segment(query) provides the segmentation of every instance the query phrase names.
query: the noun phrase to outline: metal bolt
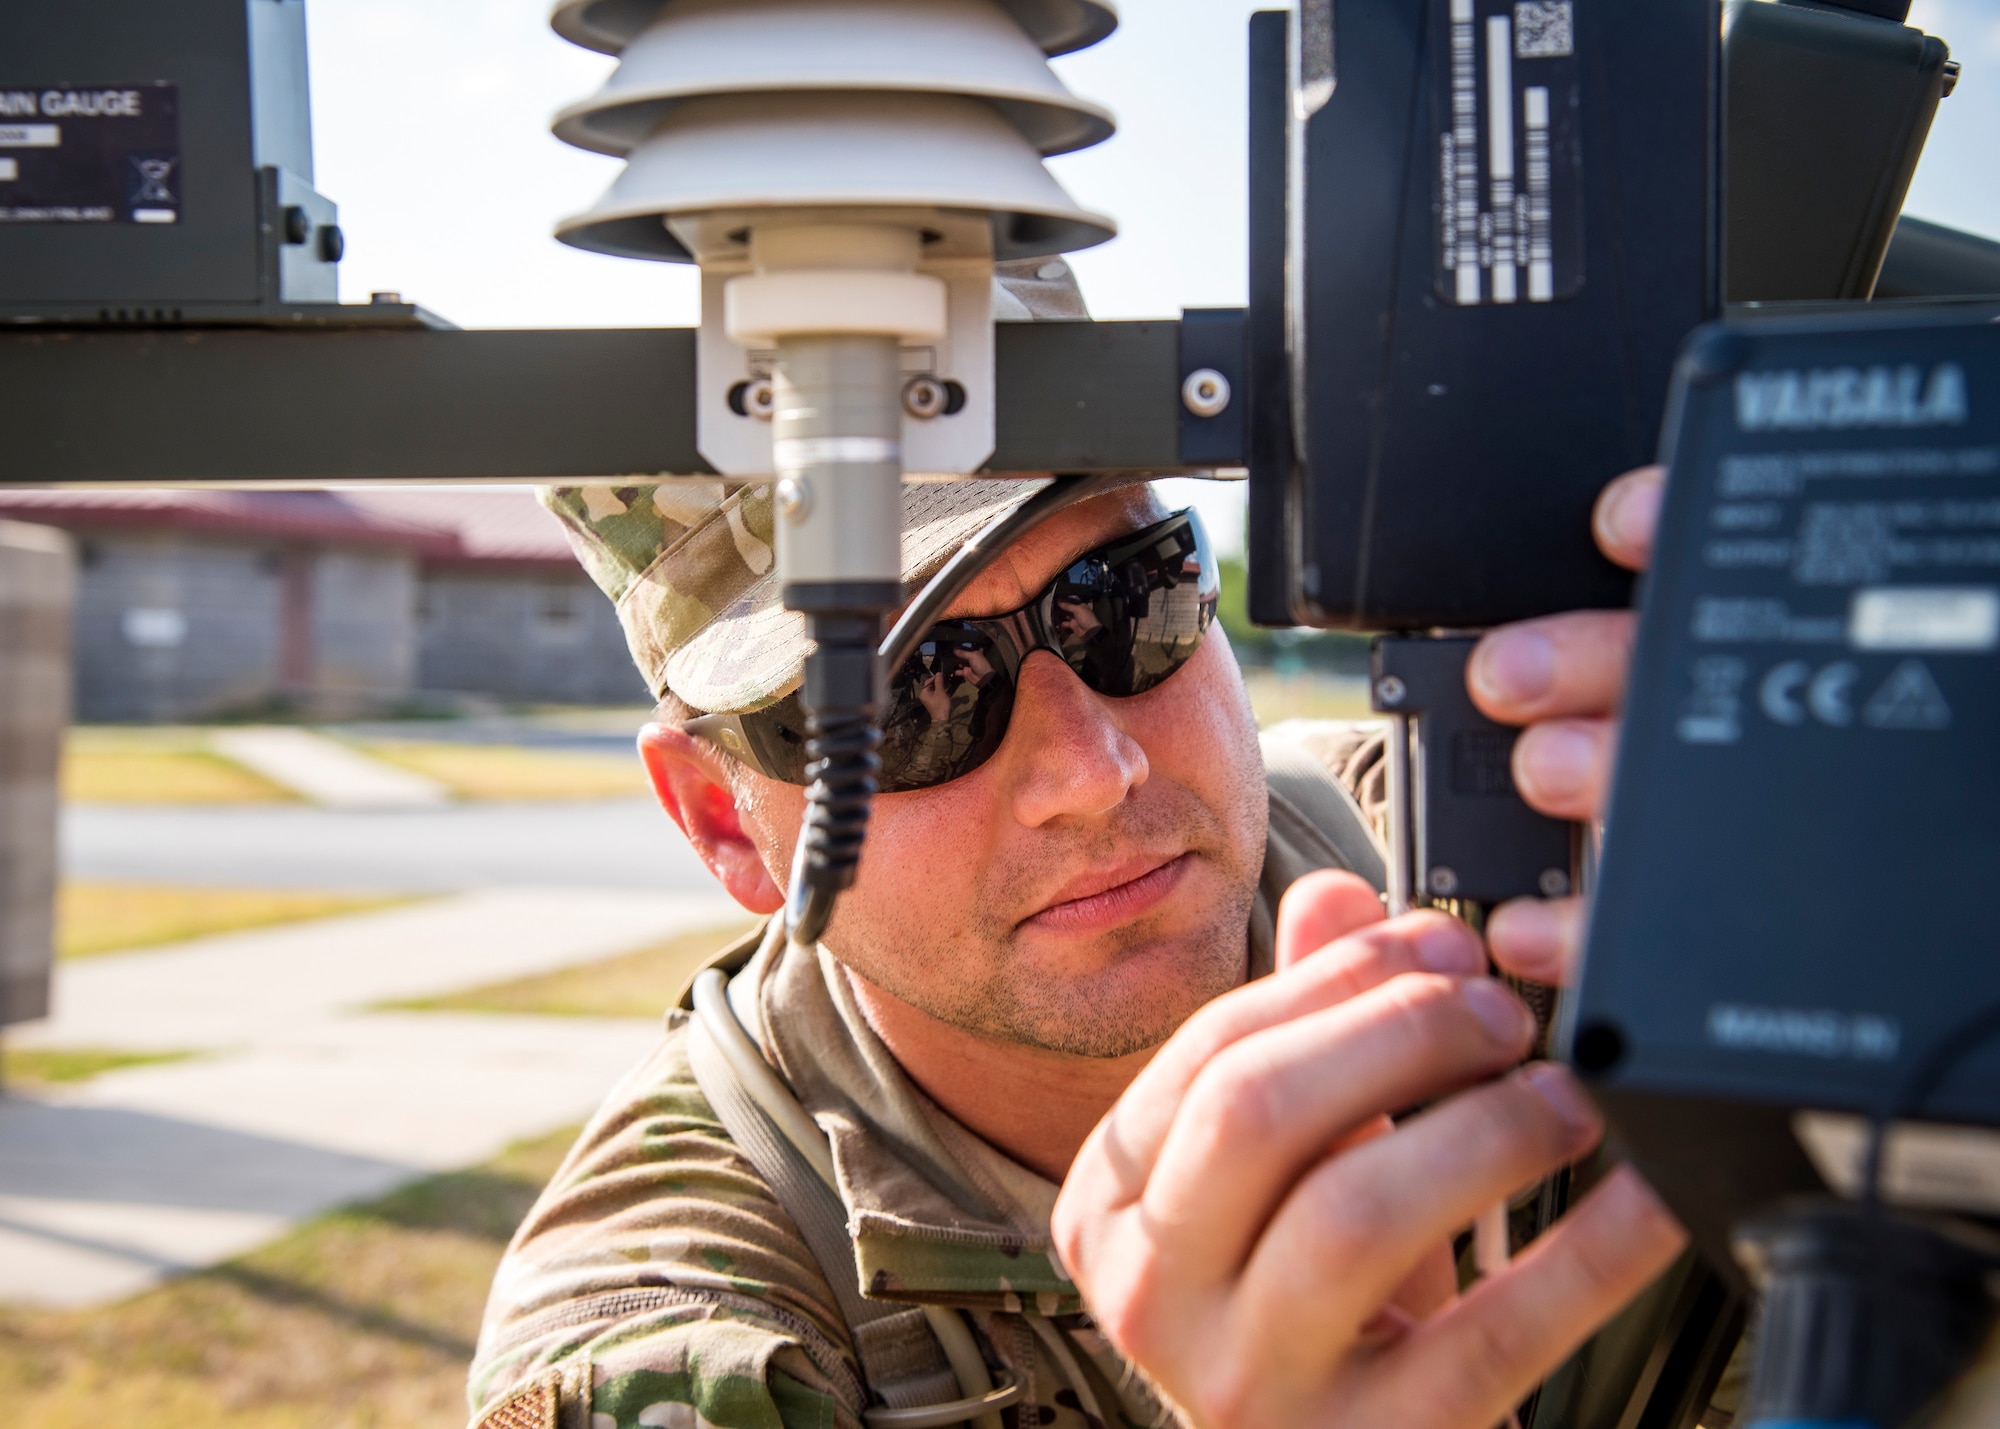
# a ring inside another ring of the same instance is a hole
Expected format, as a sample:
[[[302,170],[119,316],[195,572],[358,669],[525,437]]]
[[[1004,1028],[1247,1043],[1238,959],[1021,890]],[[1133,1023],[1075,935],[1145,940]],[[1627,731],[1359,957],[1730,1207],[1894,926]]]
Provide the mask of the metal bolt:
[[[1542,871],[1538,878],[1538,887],[1543,897],[1554,898],[1566,896],[1570,890],[1570,879],[1565,871],[1553,867]]]
[[[370,303],[377,305],[399,305],[404,301],[401,292],[390,290],[373,291],[370,296]]]
[[[930,375],[919,375],[911,379],[904,387],[902,400],[905,411],[913,418],[927,420],[945,413],[948,401],[948,395],[944,384]]]
[[[775,388],[770,378],[761,376],[735,383],[727,393],[727,404],[736,415],[771,421],[775,411]]]
[[[1375,685],[1376,702],[1386,708],[1395,708],[1403,704],[1409,694],[1402,678],[1392,675],[1382,677]]]
[[[1430,892],[1434,895],[1442,897],[1450,897],[1456,894],[1459,887],[1459,879],[1454,869],[1444,866],[1439,866],[1430,870],[1427,881]]]
[[[302,206],[292,205],[283,210],[283,241],[288,245],[304,245],[310,237],[312,228],[310,216]]]
[[[1190,373],[1184,381],[1181,392],[1184,405],[1191,414],[1201,418],[1213,418],[1222,414],[1229,405],[1232,396],[1230,382],[1222,373],[1212,368],[1203,368]]]
[[[803,521],[811,509],[812,497],[810,484],[801,478],[787,477],[777,482],[776,499],[779,512],[788,520]]]
[[[343,229],[337,225],[327,225],[319,231],[319,251],[322,261],[329,263],[339,263],[343,259],[345,251],[345,238]]]
[[[1962,72],[1961,63],[1957,60],[1947,60],[1943,66],[1942,77],[1941,97],[1949,97],[1954,91]]]

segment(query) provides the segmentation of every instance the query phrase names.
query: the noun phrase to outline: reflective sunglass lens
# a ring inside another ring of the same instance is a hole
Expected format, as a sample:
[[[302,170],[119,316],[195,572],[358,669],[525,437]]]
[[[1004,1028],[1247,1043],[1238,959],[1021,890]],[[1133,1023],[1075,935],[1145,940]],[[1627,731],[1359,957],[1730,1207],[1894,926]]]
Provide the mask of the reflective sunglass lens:
[[[883,718],[882,787],[889,791],[926,788],[964,775],[989,758],[1004,737],[1012,702],[1013,681],[989,640],[973,631],[928,639],[896,677]]]

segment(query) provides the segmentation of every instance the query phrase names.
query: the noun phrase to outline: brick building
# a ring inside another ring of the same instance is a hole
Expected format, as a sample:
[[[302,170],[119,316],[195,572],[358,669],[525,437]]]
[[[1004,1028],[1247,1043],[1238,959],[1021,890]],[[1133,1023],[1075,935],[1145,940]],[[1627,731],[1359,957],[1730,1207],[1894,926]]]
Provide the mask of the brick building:
[[[525,489],[384,491],[11,491],[0,494],[0,517],[64,528],[75,538],[79,568],[75,637],[76,717],[81,720],[174,720],[291,709],[332,717],[392,713],[470,695],[521,703],[635,703],[647,698],[611,609],[578,567],[558,526]]]

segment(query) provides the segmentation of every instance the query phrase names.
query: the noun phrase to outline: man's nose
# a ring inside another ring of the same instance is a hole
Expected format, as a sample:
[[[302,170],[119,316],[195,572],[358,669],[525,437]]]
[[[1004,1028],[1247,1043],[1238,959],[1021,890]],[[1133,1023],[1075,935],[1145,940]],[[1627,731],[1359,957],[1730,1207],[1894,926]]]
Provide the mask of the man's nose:
[[[1109,812],[1149,776],[1146,753],[1116,719],[1107,699],[1092,693],[1062,660],[1047,650],[1031,653],[1021,667],[1010,725],[999,756],[1009,783],[1016,816],[1027,827],[1039,827],[1065,817],[1089,817]]]

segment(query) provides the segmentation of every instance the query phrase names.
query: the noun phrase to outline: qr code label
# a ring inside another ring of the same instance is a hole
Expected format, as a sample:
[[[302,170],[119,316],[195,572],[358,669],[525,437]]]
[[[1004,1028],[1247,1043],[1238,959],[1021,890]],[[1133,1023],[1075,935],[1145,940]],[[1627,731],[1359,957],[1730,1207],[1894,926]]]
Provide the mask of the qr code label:
[[[1520,0],[1514,6],[1514,23],[1517,59],[1529,59],[1566,57],[1574,54],[1574,21],[1572,0]]]

